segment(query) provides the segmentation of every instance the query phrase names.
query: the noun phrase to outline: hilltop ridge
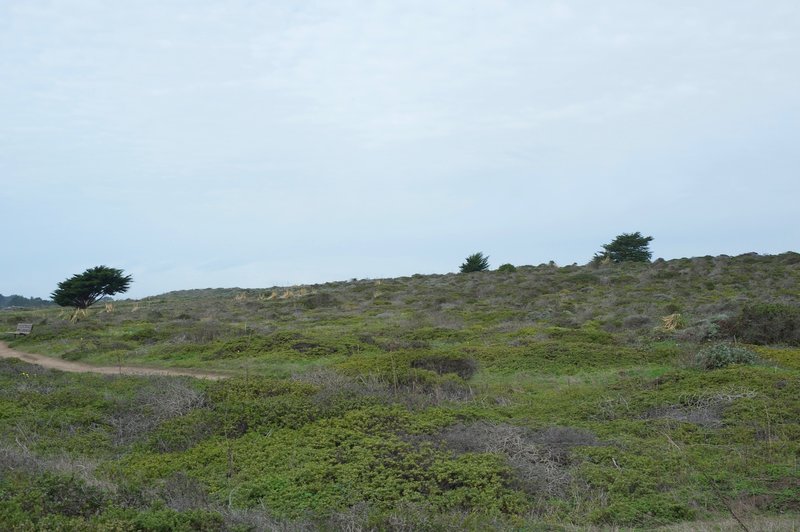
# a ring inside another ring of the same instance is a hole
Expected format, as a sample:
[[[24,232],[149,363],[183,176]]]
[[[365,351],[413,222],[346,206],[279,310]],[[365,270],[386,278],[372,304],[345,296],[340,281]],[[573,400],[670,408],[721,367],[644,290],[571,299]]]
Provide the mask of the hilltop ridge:
[[[237,359],[260,364],[270,359],[281,365],[299,354],[274,338],[286,334],[300,339],[293,343],[320,346],[318,350],[343,356],[353,350],[368,352],[385,348],[417,350],[438,346],[443,349],[469,340],[501,346],[518,330],[543,331],[553,327],[596,330],[622,344],[635,345],[658,340],[698,341],[722,339],[721,325],[739,315],[747,305],[764,303],[800,306],[800,254],[790,252],[778,255],[744,255],[657,260],[652,263],[629,263],[559,267],[551,264],[518,267],[516,272],[493,271],[458,274],[415,275],[401,278],[356,280],[287,287],[181,290],[139,300],[114,302],[112,313],[93,309],[94,317],[73,325],[67,324],[65,310],[44,310],[34,338],[22,340],[27,349],[74,359],[106,364],[121,356],[134,363],[207,364],[223,366],[226,356],[214,355],[231,343],[239,345]],[[242,344],[242,336],[249,337],[251,344]],[[666,318],[673,322],[665,328]]]

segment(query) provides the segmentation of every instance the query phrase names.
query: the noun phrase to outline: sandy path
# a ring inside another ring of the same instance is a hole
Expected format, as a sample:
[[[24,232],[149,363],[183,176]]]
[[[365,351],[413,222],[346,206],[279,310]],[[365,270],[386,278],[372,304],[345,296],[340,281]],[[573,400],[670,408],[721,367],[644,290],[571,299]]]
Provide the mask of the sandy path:
[[[127,375],[150,376],[154,375],[165,376],[186,376],[203,379],[216,380],[226,378],[225,375],[193,370],[182,370],[163,368],[158,368],[123,366],[97,366],[64,360],[38,354],[26,353],[12,349],[3,342],[0,342],[0,358],[15,358],[31,364],[35,364],[43,367],[67,372],[88,373],[95,373],[113,375]]]

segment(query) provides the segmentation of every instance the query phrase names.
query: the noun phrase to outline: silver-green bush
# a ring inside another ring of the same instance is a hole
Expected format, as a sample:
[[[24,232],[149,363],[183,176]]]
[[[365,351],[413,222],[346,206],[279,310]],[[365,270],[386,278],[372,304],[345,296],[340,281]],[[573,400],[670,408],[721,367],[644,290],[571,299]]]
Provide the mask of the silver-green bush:
[[[703,349],[696,354],[695,361],[698,366],[704,369],[716,369],[725,367],[732,364],[737,364],[750,365],[755,363],[757,359],[757,354],[748,349],[727,344],[721,343]]]

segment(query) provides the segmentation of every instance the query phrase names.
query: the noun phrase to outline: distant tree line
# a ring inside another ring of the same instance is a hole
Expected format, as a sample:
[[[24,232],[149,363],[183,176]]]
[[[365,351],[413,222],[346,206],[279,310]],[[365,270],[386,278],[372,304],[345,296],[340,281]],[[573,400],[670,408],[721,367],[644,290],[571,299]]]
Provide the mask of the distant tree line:
[[[50,301],[32,297],[28,298],[18,295],[5,296],[0,293],[0,308],[13,307],[33,308],[52,305],[53,303]]]

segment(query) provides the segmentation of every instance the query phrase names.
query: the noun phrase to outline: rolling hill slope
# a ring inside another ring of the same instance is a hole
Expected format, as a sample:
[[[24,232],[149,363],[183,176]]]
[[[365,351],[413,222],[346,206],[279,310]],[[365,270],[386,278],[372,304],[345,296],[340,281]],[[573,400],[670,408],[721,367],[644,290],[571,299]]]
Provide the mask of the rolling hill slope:
[[[11,526],[143,529],[466,529],[619,526],[739,527],[791,530],[800,513],[800,254],[788,253],[774,256],[704,257],[642,264],[519,267],[516,272],[433,275],[269,289],[211,289],[174,292],[138,301],[119,301],[71,324],[68,310],[42,309],[0,314],[7,327],[31,320],[35,333],[12,342],[15,348],[88,364],[198,368],[232,375],[214,383],[182,378],[62,374],[11,360],[0,362],[0,524]]]

